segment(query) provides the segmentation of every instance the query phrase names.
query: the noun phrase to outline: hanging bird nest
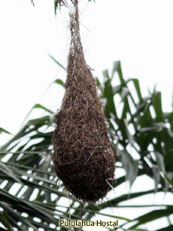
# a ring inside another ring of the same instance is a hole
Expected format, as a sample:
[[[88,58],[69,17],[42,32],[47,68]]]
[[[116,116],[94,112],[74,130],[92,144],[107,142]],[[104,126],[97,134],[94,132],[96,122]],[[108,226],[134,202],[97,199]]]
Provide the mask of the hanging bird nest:
[[[115,162],[114,155],[111,144],[108,137],[108,132],[105,121],[105,118],[101,102],[97,94],[96,83],[85,61],[79,31],[79,23],[78,4],[76,0],[75,1],[74,6],[75,10],[70,16],[71,44],[68,59],[67,78],[65,86],[66,90],[61,108],[61,109],[56,116],[56,128],[53,135],[54,153],[53,159],[55,171],[57,175],[63,182],[66,188],[79,199],[86,201],[90,201],[94,202],[105,196],[113,183],[115,166]]]

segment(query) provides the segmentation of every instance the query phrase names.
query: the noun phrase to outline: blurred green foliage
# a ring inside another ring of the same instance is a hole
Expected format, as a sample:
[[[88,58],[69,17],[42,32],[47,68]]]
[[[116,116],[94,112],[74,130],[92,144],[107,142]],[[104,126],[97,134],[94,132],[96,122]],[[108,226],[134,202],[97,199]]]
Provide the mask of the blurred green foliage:
[[[163,204],[159,205],[145,204],[143,199],[143,203],[129,204],[130,199],[144,198],[148,195],[156,195],[160,192],[167,194],[173,192],[173,112],[163,112],[161,93],[155,89],[144,98],[138,79],[124,79],[120,61],[113,63],[112,71],[104,70],[103,75],[104,79],[103,82],[96,78],[99,94],[103,102],[113,148],[116,154],[116,172],[123,171],[124,173],[120,176],[116,176],[116,182],[108,195],[109,199],[102,200],[96,204],[90,204],[79,201],[73,196],[66,191],[61,181],[58,180],[52,168],[52,158],[53,148],[51,143],[52,133],[55,127],[54,112],[40,104],[35,105],[32,110],[38,109],[44,112],[44,116],[27,121],[21,130],[4,145],[0,147],[0,230],[6,230],[10,231],[17,230],[25,231],[36,230],[60,230],[59,223],[59,218],[68,219],[92,219],[100,216],[112,219],[120,219],[122,224],[116,230],[147,230],[142,226],[152,221],[162,218],[168,218],[168,226],[154,231],[168,230],[172,230],[172,224],[170,220],[170,215],[173,214],[173,205]],[[143,191],[139,188],[138,192],[131,192],[128,190],[118,196],[114,192],[115,187],[117,192],[125,182],[129,182],[130,187],[136,184],[136,179],[147,175],[153,182],[153,188]],[[118,216],[118,209],[122,208],[127,209],[130,215],[132,208],[141,208],[145,207],[151,209],[148,213],[141,214],[131,221],[128,217],[122,217]],[[53,83],[64,87],[64,83],[61,79],[57,79]],[[4,129],[0,128],[1,135],[9,132]],[[53,58],[54,61],[62,68],[61,64]],[[109,208],[115,209],[113,214]],[[70,230],[66,228],[61,228],[62,230]],[[112,230],[110,227],[105,230]]]

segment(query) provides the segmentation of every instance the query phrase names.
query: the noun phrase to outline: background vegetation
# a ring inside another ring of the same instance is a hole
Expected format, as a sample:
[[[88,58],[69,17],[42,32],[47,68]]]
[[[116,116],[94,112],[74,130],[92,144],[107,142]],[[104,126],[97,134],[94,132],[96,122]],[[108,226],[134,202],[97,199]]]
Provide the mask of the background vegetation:
[[[173,226],[171,222],[171,215],[173,212],[173,205],[165,204],[145,204],[144,199],[146,195],[156,195],[161,192],[164,192],[166,197],[173,189],[173,156],[172,152],[173,148],[173,112],[163,112],[161,98],[161,93],[155,89],[143,98],[138,79],[132,79],[124,80],[120,62],[114,62],[112,71],[104,70],[103,75],[105,81],[101,82],[96,78],[100,96],[104,103],[109,129],[110,138],[117,158],[116,167],[116,182],[106,198],[95,204],[84,203],[77,200],[64,189],[62,182],[58,180],[53,171],[52,166],[52,143],[51,145],[52,133],[55,127],[54,118],[54,112],[40,104],[36,104],[32,110],[39,109],[44,110],[45,116],[27,121],[21,130],[8,142],[0,148],[0,230],[61,230],[58,226],[58,220],[62,218],[66,219],[70,218],[77,219],[95,219],[99,217],[103,219],[112,219],[119,218],[121,225],[117,230],[147,230],[145,224],[161,218],[167,218],[168,225],[156,231],[171,230]],[[149,177],[154,183],[152,189],[142,191],[139,184],[138,191],[132,193],[128,189],[122,193],[121,186],[128,181],[131,187],[136,184],[137,179],[146,179],[142,176]],[[119,217],[118,209],[124,208],[124,212],[128,207],[128,213],[131,213],[130,208],[147,207],[153,210],[139,216],[132,220],[128,217]],[[63,86],[65,85],[61,79],[56,79],[54,83]],[[142,203],[128,203],[133,199],[137,199],[140,198]],[[8,133],[5,129],[1,128],[1,133]],[[117,195],[120,189],[120,196]]]

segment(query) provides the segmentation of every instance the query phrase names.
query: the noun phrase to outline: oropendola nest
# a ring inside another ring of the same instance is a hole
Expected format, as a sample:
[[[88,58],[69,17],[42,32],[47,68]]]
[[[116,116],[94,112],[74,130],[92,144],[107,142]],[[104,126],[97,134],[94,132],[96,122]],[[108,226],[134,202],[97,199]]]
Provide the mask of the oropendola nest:
[[[61,108],[61,109],[56,116],[56,128],[53,135],[54,153],[53,158],[54,166],[57,176],[61,179],[68,190],[79,199],[94,202],[105,196],[110,188],[114,180],[115,160],[111,144],[108,137],[108,133],[102,104],[97,94],[96,83],[85,61],[79,31],[79,21],[78,6],[77,1],[74,5],[75,10],[70,16],[71,45],[68,58],[67,79],[65,84],[66,90]]]

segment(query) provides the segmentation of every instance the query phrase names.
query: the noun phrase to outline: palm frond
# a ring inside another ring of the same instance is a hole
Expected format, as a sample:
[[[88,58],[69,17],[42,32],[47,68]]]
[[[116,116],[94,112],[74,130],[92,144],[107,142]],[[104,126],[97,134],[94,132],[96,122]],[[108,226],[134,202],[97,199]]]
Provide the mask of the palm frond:
[[[155,90],[145,97],[143,96],[138,79],[124,79],[120,61],[114,63],[111,75],[108,70],[103,72],[104,78],[103,84],[97,77],[97,83],[100,90],[100,97],[105,103],[105,112],[109,129],[110,138],[116,154],[117,161],[116,166],[118,171],[123,170],[124,174],[117,177],[116,182],[108,195],[110,199],[105,199],[95,204],[90,204],[79,201],[73,196],[68,193],[61,182],[57,178],[52,168],[52,158],[53,148],[51,143],[53,130],[55,126],[54,121],[54,112],[48,108],[36,103],[32,110],[40,110],[44,111],[45,115],[38,118],[32,119],[26,122],[22,129],[5,144],[0,147],[0,230],[36,230],[41,227],[43,230],[60,230],[59,223],[59,219],[94,219],[100,216],[112,219],[117,219],[121,220],[121,225],[117,230],[126,230],[126,227],[136,230],[143,230],[142,225],[147,224],[152,220],[156,220],[162,217],[169,217],[172,212],[172,206],[166,205],[155,206],[146,204],[145,206],[153,210],[145,214],[141,214],[132,221],[136,224],[131,224],[132,218],[119,216],[118,210],[124,208],[138,208],[138,204],[129,205],[130,200],[144,197],[162,192],[172,192],[173,188],[172,180],[173,172],[173,112],[164,113],[162,106],[161,93]],[[114,192],[114,187],[117,191],[125,182],[129,182],[132,189],[135,184],[137,179],[145,175],[155,182],[152,188],[144,191],[139,189],[138,193],[129,190],[118,196]],[[53,83],[64,86],[64,83],[60,78]],[[118,78],[114,81],[117,85],[112,83],[116,75]],[[56,61],[57,65],[61,67],[60,63]],[[7,132],[4,128],[0,132]],[[171,225],[164,229],[166,230],[171,227]],[[114,211],[112,214],[110,208]]]

